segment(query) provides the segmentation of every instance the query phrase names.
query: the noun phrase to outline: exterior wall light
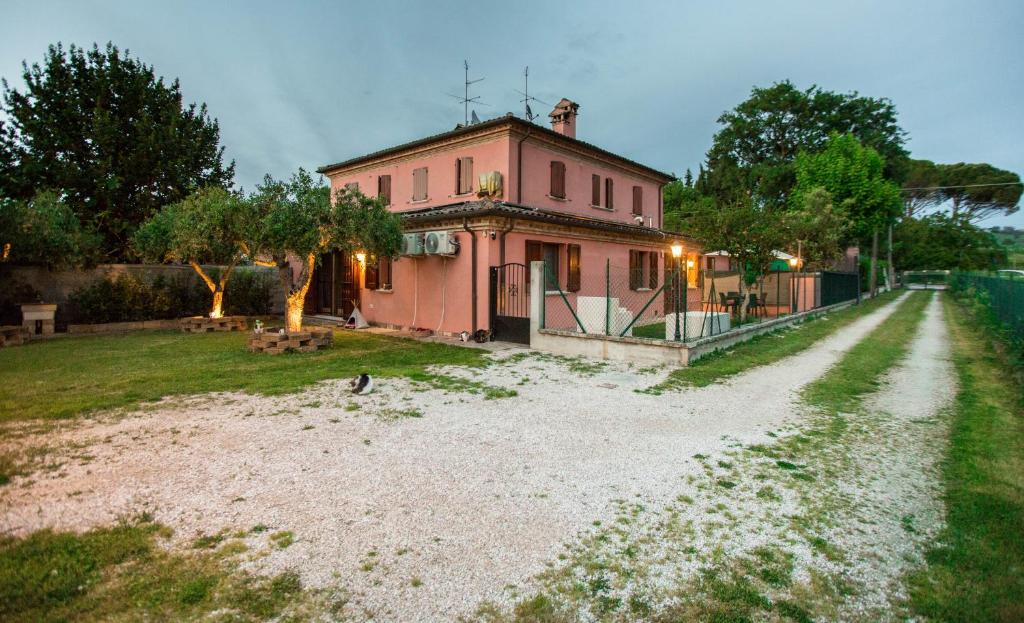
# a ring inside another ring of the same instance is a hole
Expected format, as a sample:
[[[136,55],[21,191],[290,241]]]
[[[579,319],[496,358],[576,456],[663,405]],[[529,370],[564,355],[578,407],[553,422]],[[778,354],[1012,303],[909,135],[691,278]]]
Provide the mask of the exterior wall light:
[[[366,254],[363,252],[356,252],[355,256],[357,260],[360,264],[365,264],[366,260]]]
[[[683,249],[682,244],[674,244],[670,246],[671,252],[673,257],[677,259],[681,257]]]

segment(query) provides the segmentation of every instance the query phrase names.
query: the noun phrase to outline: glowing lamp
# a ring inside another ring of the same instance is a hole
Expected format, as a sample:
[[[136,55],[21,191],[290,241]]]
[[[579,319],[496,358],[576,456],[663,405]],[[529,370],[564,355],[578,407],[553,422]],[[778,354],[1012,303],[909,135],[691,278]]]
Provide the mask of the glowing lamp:
[[[355,256],[357,260],[360,264],[365,264],[366,258],[366,254],[363,252],[356,252]]]
[[[694,267],[695,263],[693,259],[688,259],[686,263],[687,268],[689,269]]]
[[[673,257],[677,259],[681,257],[683,249],[682,244],[674,244],[670,246],[671,252]]]
[[[789,263],[791,267],[795,268],[796,267],[798,263],[798,259],[794,257],[788,260]]]

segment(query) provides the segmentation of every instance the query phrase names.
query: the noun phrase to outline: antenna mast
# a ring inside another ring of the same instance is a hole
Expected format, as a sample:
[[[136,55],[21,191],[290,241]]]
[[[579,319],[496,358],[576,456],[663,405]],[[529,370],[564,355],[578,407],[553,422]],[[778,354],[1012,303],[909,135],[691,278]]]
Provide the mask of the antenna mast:
[[[465,77],[464,82],[464,95],[460,97],[449,93],[448,95],[457,99],[459,102],[464,104],[464,125],[469,125],[470,118],[468,104],[471,103],[477,103],[483,105],[488,105],[480,101],[480,96],[469,97],[469,85],[483,81],[486,77],[470,80],[469,75],[469,68],[468,61],[464,60]]]
[[[520,101],[524,103],[524,113],[527,120],[531,122],[540,115],[534,115],[528,103],[531,101],[535,101],[550,106],[548,103],[534,97],[529,96],[528,91],[528,79],[529,69],[528,66],[524,68],[524,91],[515,91],[524,96]]]

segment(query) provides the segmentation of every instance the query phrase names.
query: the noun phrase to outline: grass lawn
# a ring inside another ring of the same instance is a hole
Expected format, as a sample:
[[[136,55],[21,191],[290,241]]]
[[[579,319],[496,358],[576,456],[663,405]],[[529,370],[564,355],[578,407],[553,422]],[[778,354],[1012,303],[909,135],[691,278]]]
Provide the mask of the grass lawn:
[[[950,296],[945,296],[944,305],[952,342],[954,363],[959,385],[952,412],[950,448],[944,466],[948,526],[938,541],[943,544],[929,552],[927,568],[910,578],[911,605],[921,615],[935,621],[1024,621],[1024,439],[1024,403],[1020,386],[1005,358],[995,350],[975,319]]]
[[[121,335],[58,338],[0,350],[0,422],[38,418],[64,418],[96,410],[133,406],[170,395],[185,395],[216,391],[243,391],[268,395],[290,393],[324,379],[348,378],[365,371],[379,377],[396,376],[423,376],[426,367],[433,364],[485,365],[481,350],[347,331],[336,331],[333,347],[313,353],[288,353],[274,356],[248,353],[246,345],[248,333],[183,334],[176,332],[140,332]]]
[[[656,392],[691,386],[706,386],[754,367],[769,364],[807,349],[815,343],[896,298],[901,293],[897,291],[883,294],[873,299],[865,300],[860,304],[802,323],[793,328],[785,329],[761,335],[725,351],[719,351],[702,358],[687,367],[673,371],[665,381],[649,390]]]
[[[301,620],[305,609],[313,606],[329,612],[338,605],[338,597],[304,591],[297,573],[288,571],[272,577],[255,576],[239,569],[240,559],[249,547],[241,539],[262,527],[257,527],[243,533],[214,535],[197,540],[191,548],[170,550],[161,544],[170,534],[169,530],[142,518],[78,534],[42,530],[22,539],[0,538],[0,619],[9,622],[143,620],[199,620],[215,612],[219,621],[265,621],[283,616]]]

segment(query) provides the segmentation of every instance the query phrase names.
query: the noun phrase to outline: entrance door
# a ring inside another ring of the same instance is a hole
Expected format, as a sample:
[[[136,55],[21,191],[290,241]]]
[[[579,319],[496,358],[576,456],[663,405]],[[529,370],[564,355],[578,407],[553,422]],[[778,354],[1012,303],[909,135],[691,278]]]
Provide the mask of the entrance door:
[[[359,283],[359,266],[356,258],[337,252],[333,252],[321,255],[319,266],[315,268],[313,280],[316,294],[316,307],[317,313],[347,318],[359,303],[360,292]]]
[[[520,343],[529,344],[529,291],[526,281],[526,264],[509,263],[501,266],[491,267],[489,296],[490,302],[490,323],[493,339]]]

